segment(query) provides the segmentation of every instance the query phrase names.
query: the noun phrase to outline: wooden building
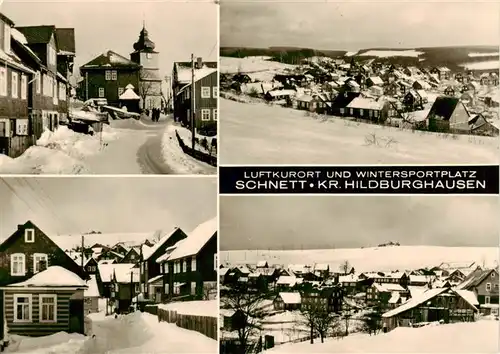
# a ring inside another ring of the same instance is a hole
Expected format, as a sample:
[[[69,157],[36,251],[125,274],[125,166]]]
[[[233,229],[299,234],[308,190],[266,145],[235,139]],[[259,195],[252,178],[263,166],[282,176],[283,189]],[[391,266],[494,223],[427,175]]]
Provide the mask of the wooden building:
[[[275,299],[273,301],[273,306],[275,310],[280,311],[291,311],[300,309],[302,301],[300,292],[279,292]]]
[[[110,299],[116,313],[129,313],[133,300],[140,292],[140,276],[139,269],[133,267],[133,265],[129,264],[130,268],[126,269],[125,267],[115,267],[111,279],[111,288]],[[119,265],[123,266],[123,264]]]
[[[384,122],[388,117],[389,110],[391,105],[389,101],[383,99],[375,100],[362,97],[355,97],[346,107],[347,112],[346,115],[348,116],[362,119],[366,119],[375,122]]]
[[[217,62],[203,62],[202,58],[198,58],[194,64],[194,68],[195,122],[195,127],[202,135],[211,136],[215,135],[217,131],[218,109],[217,105],[219,93],[218,92],[218,75]],[[191,101],[192,89],[191,85],[193,80],[192,73],[192,62],[174,62],[172,78],[172,85],[174,112],[174,119],[188,127],[191,127]]]
[[[436,99],[428,115],[428,127],[430,131],[439,132],[448,132],[452,133],[469,132],[469,114],[463,103],[459,98],[445,96],[441,96]]]

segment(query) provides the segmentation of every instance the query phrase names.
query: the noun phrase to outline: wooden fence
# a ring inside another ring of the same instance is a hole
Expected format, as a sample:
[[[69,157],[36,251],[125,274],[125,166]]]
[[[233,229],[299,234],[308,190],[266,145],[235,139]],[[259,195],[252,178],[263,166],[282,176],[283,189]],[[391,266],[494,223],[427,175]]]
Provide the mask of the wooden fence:
[[[178,140],[180,146],[184,153],[193,157],[194,158],[211,165],[212,166],[217,167],[217,156],[213,156],[209,154],[203,152],[192,148],[186,145],[176,130],[176,136]]]
[[[157,316],[159,321],[162,322],[175,323],[178,327],[190,330],[196,331],[212,339],[217,340],[218,336],[217,324],[218,322],[216,317],[202,316],[180,314],[175,311],[161,309],[156,305],[149,305],[145,307],[145,311]]]

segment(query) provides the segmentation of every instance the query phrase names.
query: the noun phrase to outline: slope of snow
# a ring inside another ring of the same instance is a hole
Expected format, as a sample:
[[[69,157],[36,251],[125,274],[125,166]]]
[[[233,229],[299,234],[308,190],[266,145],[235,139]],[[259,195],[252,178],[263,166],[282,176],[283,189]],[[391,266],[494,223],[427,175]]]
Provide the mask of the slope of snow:
[[[90,279],[88,280],[86,284],[88,287],[84,292],[84,296],[87,297],[99,297],[100,295],[97,283],[96,276],[94,275],[90,275]]]
[[[75,274],[68,270],[62,267],[58,266],[50,266],[45,270],[36,274],[28,280],[22,282],[9,285],[11,287],[22,287],[26,286],[35,287],[43,287],[47,286],[52,287],[63,286],[86,287],[85,281]]]
[[[471,52],[473,53],[468,53],[468,56],[471,57],[481,57],[496,56],[500,55],[500,53],[498,52]]]
[[[356,55],[361,56],[366,56],[383,58],[392,57],[417,57],[422,54],[424,54],[423,52],[419,52],[414,50],[369,50],[369,51],[359,54]]]
[[[195,301],[173,302],[165,304],[159,304],[158,307],[165,310],[170,311],[175,311],[179,314],[192,315],[198,316],[217,317],[219,312],[219,304],[217,300],[210,300],[206,301]]]
[[[73,353],[80,354],[79,350],[83,348],[86,337],[80,334],[73,333],[69,334],[65,332],[59,332],[48,336],[38,337],[28,337],[13,335],[10,338],[9,346],[5,350],[6,353],[31,354],[68,354]]]
[[[460,323],[432,326],[427,326],[419,328],[408,328],[400,327],[388,333],[371,336],[364,334],[350,335],[341,339],[327,339],[324,344],[317,341],[312,345],[308,342],[280,345],[266,352],[273,353],[375,353],[497,353],[499,348],[499,322],[491,320],[482,320],[471,323]]]
[[[497,60],[486,60],[488,61],[473,62],[460,64],[460,66],[461,66],[469,70],[490,70],[488,69],[495,70],[499,70],[500,66],[500,62]]]
[[[372,248],[307,250],[256,250],[220,251],[221,263],[235,264],[255,264],[261,260],[266,260],[270,264],[284,265],[298,263],[306,264],[325,263],[329,264],[331,270],[339,269],[340,265],[347,259],[357,272],[403,270],[437,266],[444,262],[475,262],[489,266],[495,266],[498,262],[499,255],[497,247],[449,247],[427,246],[389,246]]]
[[[446,134],[439,134],[406,130],[350,121],[330,116],[309,117],[302,111],[259,104],[247,104],[221,99],[221,109],[224,113],[221,126],[220,164],[362,164],[371,163],[401,164],[434,163],[438,164],[453,163],[498,163],[498,139],[494,138],[462,135],[453,137]],[[374,138],[378,144],[372,144]]]
[[[274,72],[278,73],[287,70],[292,70],[297,67],[294,65],[281,63],[276,61],[264,60],[266,58],[260,57],[250,57],[242,58],[224,57],[220,57],[220,73],[232,73],[234,74],[239,72],[244,73]]]

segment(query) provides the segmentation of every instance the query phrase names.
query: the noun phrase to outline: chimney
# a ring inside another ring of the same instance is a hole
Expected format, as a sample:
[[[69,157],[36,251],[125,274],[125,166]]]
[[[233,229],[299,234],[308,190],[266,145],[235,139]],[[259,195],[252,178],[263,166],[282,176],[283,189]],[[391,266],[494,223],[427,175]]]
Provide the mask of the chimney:
[[[203,61],[201,57],[198,57],[197,59],[196,68],[198,69],[202,69],[203,65]]]

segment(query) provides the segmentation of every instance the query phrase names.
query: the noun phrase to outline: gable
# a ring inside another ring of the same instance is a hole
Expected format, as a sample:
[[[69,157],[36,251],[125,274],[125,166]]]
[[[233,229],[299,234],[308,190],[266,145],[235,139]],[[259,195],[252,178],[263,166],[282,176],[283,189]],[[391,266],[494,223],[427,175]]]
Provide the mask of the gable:
[[[55,30],[55,26],[49,25],[51,26],[36,26],[20,27],[16,27],[20,32],[24,34],[29,45],[30,44],[45,44],[49,43],[52,37]]]

